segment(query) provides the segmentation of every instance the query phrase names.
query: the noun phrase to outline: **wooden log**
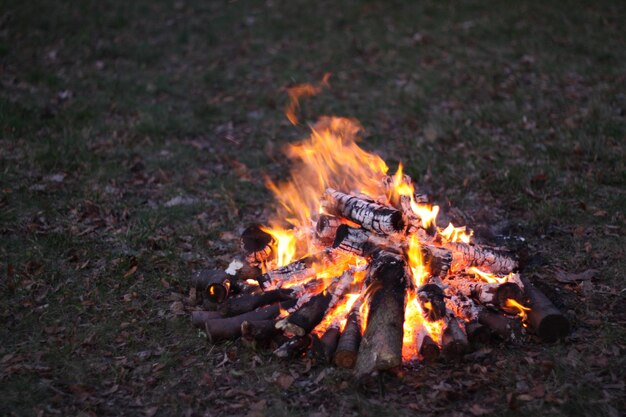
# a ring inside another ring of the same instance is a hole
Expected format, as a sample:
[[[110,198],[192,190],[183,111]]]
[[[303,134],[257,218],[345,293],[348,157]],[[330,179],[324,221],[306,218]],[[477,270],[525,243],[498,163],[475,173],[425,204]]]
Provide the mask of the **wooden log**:
[[[448,249],[428,244],[421,244],[420,246],[422,253],[424,263],[428,266],[431,275],[436,277],[443,278],[448,275],[453,259],[453,253]]]
[[[236,297],[232,297],[225,301],[220,308],[220,310],[225,317],[229,317],[239,315],[276,302],[289,300],[294,298],[292,290],[278,289],[254,294],[246,294]]]
[[[196,289],[198,294],[201,294],[209,300],[213,302],[220,303],[224,301],[228,296],[231,285],[231,278],[224,271],[211,269],[201,269],[193,273],[191,280],[191,285]]]
[[[287,309],[295,305],[295,300],[289,300],[284,302],[275,304],[233,317],[217,319],[209,319],[204,321],[194,320],[192,315],[192,322],[198,326],[204,329],[207,335],[208,339],[212,342],[228,339],[233,339],[241,336],[241,324],[245,321],[251,321],[271,319],[279,315],[281,309]]]
[[[401,212],[393,208],[369,201],[364,200],[357,197],[342,193],[331,188],[326,189],[325,199],[321,202],[327,212],[334,215],[344,217],[360,225],[364,228],[370,231],[381,234],[391,234],[403,231],[405,226],[403,217]]]
[[[332,260],[332,252],[327,249],[316,254],[304,257],[291,263],[268,272],[258,277],[257,280],[262,289],[270,289],[295,280],[307,278],[315,274],[314,264],[327,262]]]
[[[511,342],[517,344],[521,343],[524,338],[524,332],[522,324],[520,320],[516,318],[512,318],[483,308],[480,311],[478,317],[478,322],[487,327],[495,334],[496,334],[503,339]]]
[[[342,224],[341,220],[334,216],[326,214],[321,214],[316,223],[316,227],[315,231],[317,240],[319,241],[321,246],[328,246],[332,245],[336,235],[338,229]]]
[[[275,320],[269,319],[264,320],[247,320],[242,322],[241,327],[241,333],[243,338],[249,341],[267,341],[280,334],[280,331],[275,326]]]
[[[468,340],[461,323],[459,321],[452,313],[446,315],[445,322],[445,327],[442,336],[442,356],[449,360],[458,360],[467,352],[469,345]]]
[[[407,229],[409,233],[418,233],[418,231],[422,230],[429,236],[433,236],[436,234],[437,230],[436,224],[434,218],[426,227],[422,218],[413,209],[411,202],[411,196],[404,195],[399,197],[399,202],[400,208],[406,220],[405,220],[408,225]],[[421,197],[420,200],[424,200]]]
[[[340,335],[334,359],[335,365],[341,368],[350,369],[355,367],[358,352],[362,337],[361,318],[359,308],[353,308],[349,314],[343,330]]]
[[[429,283],[418,288],[417,293],[417,299],[421,307],[424,314],[424,318],[430,321],[436,321],[445,317],[446,312],[445,295],[443,289],[439,286],[435,284]]]
[[[499,313],[496,313],[476,303],[473,299],[466,296],[460,291],[455,289],[448,292],[452,294],[447,300],[447,305],[452,312],[458,317],[468,322],[477,322],[485,326],[493,333],[498,335],[503,339],[517,344],[523,341],[524,331],[520,320],[516,318],[512,318]]]
[[[521,304],[525,303],[524,294],[520,287],[516,284],[512,282],[492,283],[475,280],[464,274],[457,274],[448,281],[452,286],[466,296],[473,298],[484,305],[493,306],[509,313],[516,313],[518,310],[510,308],[507,304],[507,299],[513,299]]]
[[[282,358],[295,357],[302,355],[305,352],[312,346],[313,342],[313,337],[311,334],[307,334],[303,336],[296,336],[291,338],[284,343],[273,352],[275,356]]]
[[[363,377],[375,371],[389,370],[400,365],[402,361],[402,350],[406,279],[406,263],[398,262],[397,258],[387,256],[388,261],[375,265],[376,258],[371,262],[367,280],[379,285],[378,289],[371,294],[368,301],[369,305],[366,328],[360,346],[355,368],[356,377]]]
[[[570,323],[566,318],[541,291],[532,284],[529,279],[525,277],[521,277],[525,291],[530,303],[530,310],[527,314],[529,327],[545,342],[554,342],[565,337],[570,333]]]
[[[240,242],[241,248],[245,256],[246,261],[251,265],[258,265],[270,259],[275,256],[272,247],[273,239],[271,235],[263,230],[262,226],[258,224],[252,224],[243,231],[241,237]]]
[[[452,263],[455,270],[461,270],[473,266],[486,269],[495,274],[508,274],[518,267],[517,261],[508,253],[504,251],[460,242],[447,242],[443,246],[453,252],[453,259]]]
[[[477,321],[471,321],[473,322],[466,323],[465,327],[469,343],[474,346],[482,345],[488,343],[491,339],[492,332],[489,327],[482,324]]]
[[[231,278],[231,283],[233,280],[238,281],[245,281],[249,279],[256,279],[260,276],[262,272],[259,267],[254,265],[250,265],[243,257],[237,256],[228,266],[225,271]]]
[[[313,296],[299,308],[287,317],[277,322],[276,326],[280,329],[287,335],[293,335],[302,336],[310,332],[322,321],[326,314],[343,296],[353,281],[354,277],[350,271],[346,271],[341,277],[334,279],[328,287],[320,293]]]
[[[215,311],[193,311],[191,314],[192,321],[192,325],[196,327],[204,327],[204,322],[208,320],[219,319],[224,317],[221,312]]]
[[[340,335],[340,328],[336,325],[330,325],[326,330],[320,339],[321,351],[321,355],[318,355],[319,358],[328,363],[332,363],[334,355],[336,351],[337,346]]]
[[[429,363],[435,362],[439,357],[440,353],[440,349],[436,342],[432,338],[428,333],[425,327],[422,324],[416,333],[416,343],[417,349],[422,361]]]

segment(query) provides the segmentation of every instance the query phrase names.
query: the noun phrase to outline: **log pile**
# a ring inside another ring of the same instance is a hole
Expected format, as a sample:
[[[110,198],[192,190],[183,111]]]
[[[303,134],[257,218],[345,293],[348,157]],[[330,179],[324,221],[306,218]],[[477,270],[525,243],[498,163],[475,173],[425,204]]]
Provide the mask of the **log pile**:
[[[340,368],[353,369],[358,378],[386,371],[395,371],[405,360],[462,360],[467,351],[494,338],[517,345],[533,335],[544,341],[553,342],[568,336],[569,321],[527,278],[519,274],[516,257],[504,249],[462,240],[448,240],[436,223],[422,221],[426,209],[434,210],[422,192],[370,196],[361,192],[347,193],[329,187],[321,198],[322,213],[311,219],[314,227],[294,232],[294,236],[305,236],[316,250],[281,266],[277,264],[279,246],[271,232],[258,224],[246,228],[241,237],[241,253],[225,271],[203,270],[196,272],[191,279],[191,286],[198,300],[204,300],[204,310],[192,311],[192,322],[213,342],[241,337],[244,342],[270,347],[279,358],[307,355]],[[390,191],[399,180],[385,177],[380,180],[382,190]],[[405,354],[406,343],[411,344],[412,356]],[[401,181],[412,186],[412,181],[405,175]]]

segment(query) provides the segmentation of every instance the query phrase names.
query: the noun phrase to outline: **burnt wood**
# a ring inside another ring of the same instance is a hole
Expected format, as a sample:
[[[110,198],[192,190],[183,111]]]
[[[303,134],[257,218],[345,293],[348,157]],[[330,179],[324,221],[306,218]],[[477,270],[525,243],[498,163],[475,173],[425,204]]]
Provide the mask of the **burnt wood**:
[[[417,293],[417,299],[422,309],[424,316],[424,318],[430,321],[436,321],[442,319],[446,315],[445,295],[443,289],[438,285],[429,283],[418,288]]]
[[[518,264],[511,254],[505,251],[476,245],[459,242],[448,242],[443,245],[452,251],[453,255],[453,266],[458,270],[473,266],[484,268],[493,273],[498,274],[507,274],[517,269]]]
[[[570,324],[566,317],[556,308],[550,300],[525,277],[521,277],[526,295],[529,300],[531,310],[527,312],[529,326],[543,341],[552,342],[565,338],[570,332]]]
[[[220,308],[220,310],[225,317],[236,316],[253,310],[259,307],[275,303],[275,302],[284,301],[294,298],[292,290],[282,289],[278,289],[254,294],[246,294],[236,297],[232,297],[225,301]]]
[[[340,335],[334,358],[335,365],[342,368],[352,369],[355,365],[358,352],[362,337],[361,320],[359,309],[357,308],[352,310],[349,314],[343,330]]]
[[[326,191],[325,198],[322,203],[328,213],[346,218],[360,225],[364,228],[370,231],[381,234],[392,234],[402,231],[405,227],[404,219],[401,212],[393,208],[389,207],[340,192],[329,187]]]
[[[442,336],[442,356],[449,360],[458,360],[468,351],[469,343],[466,335],[459,320],[451,314],[447,314],[445,321],[445,327]]]
[[[246,313],[236,316],[227,318],[209,319],[203,321],[195,320],[193,316],[196,312],[192,313],[192,321],[195,325],[204,329],[210,341],[214,342],[227,339],[233,339],[241,336],[241,324],[245,321],[265,320],[274,318],[280,313],[280,309],[287,309],[295,305],[295,300],[289,300],[284,302],[271,305]]]
[[[261,225],[257,224],[252,224],[243,231],[240,240],[241,244],[241,248],[249,264],[253,265],[257,265],[274,257],[275,255],[272,248],[273,239],[271,235],[263,230]]]
[[[191,285],[196,288],[197,292],[212,302],[221,303],[227,298],[231,285],[231,277],[223,271],[212,269],[201,269],[193,273],[191,280]]]

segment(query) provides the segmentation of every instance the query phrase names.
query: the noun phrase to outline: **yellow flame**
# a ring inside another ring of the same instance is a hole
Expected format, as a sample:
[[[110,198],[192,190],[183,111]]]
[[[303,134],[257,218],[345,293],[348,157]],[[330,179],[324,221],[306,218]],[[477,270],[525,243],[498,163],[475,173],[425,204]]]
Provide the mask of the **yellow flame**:
[[[518,311],[517,315],[521,318],[523,322],[526,322],[527,316],[527,312],[531,310],[530,308],[523,305],[514,299],[508,298],[505,303],[505,306],[511,308],[516,308]]]
[[[311,136],[306,140],[289,146],[286,151],[288,157],[293,161],[290,180],[284,183],[276,184],[267,179],[267,185],[273,192],[281,207],[274,222],[287,221],[303,232],[311,227],[311,220],[319,213],[322,197],[326,189],[330,187],[344,192],[361,191],[371,196],[378,196],[386,194],[382,180],[388,169],[385,163],[379,156],[366,152],[357,145],[357,136],[362,127],[357,122],[348,118],[324,117],[312,128]],[[313,241],[307,240],[307,251],[313,251]],[[304,239],[308,239],[310,234],[305,234]]]
[[[436,205],[420,204],[415,201],[414,188],[413,184],[407,183],[403,174],[403,165],[400,163],[396,172],[393,178],[393,187],[391,191],[391,195],[388,195],[389,200],[394,201],[396,196],[408,196],[410,199],[410,206],[413,212],[421,219],[422,227],[428,228],[432,225],[436,225],[436,220],[439,210],[439,206]]]
[[[332,324],[338,324],[340,329],[342,331],[347,320],[347,316],[352,307],[359,297],[358,293],[355,294],[346,294],[342,300],[338,303],[325,315],[323,320],[315,327],[315,332],[320,335]]]
[[[470,243],[471,237],[473,235],[473,231],[470,230],[467,234],[465,226],[459,227],[455,227],[451,222],[445,229],[439,229],[438,232],[443,238],[447,242],[457,242]]]
[[[407,361],[415,359],[419,357],[417,338],[418,332],[425,331],[432,339],[436,344],[441,345],[441,337],[443,330],[443,320],[432,322],[424,319],[424,314],[414,290],[407,293],[408,299],[405,311],[405,319],[403,327],[403,343],[402,354],[403,360]]]
[[[418,287],[425,284],[429,275],[429,271],[424,264],[419,240],[416,235],[410,235],[409,247],[407,253],[408,263],[412,273],[413,282],[415,287]]]
[[[297,242],[295,234],[293,230],[284,229],[279,227],[273,228],[265,227],[261,227],[261,230],[271,235],[273,239],[272,248],[276,252],[275,266],[278,267],[286,265],[294,260],[296,252],[296,244]]]
[[[504,277],[499,277],[491,273],[482,271],[475,267],[470,267],[467,271],[481,278],[485,281],[489,283],[496,283],[501,284],[507,282],[512,273]]]

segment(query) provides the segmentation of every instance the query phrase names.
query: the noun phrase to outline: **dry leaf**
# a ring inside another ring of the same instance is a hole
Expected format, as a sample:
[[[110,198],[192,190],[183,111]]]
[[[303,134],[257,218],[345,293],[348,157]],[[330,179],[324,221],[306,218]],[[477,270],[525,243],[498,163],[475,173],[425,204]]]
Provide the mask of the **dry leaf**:
[[[128,271],[127,270],[123,276],[125,278],[127,278],[131,276],[136,272],[138,267],[137,265],[133,265]]]
[[[589,269],[585,271],[580,273],[569,273],[565,271],[560,270],[556,272],[556,277],[555,275],[556,280],[562,283],[572,283],[582,281],[588,281],[593,279],[598,273],[598,271],[594,269]]]
[[[285,374],[280,374],[276,379],[275,381],[278,386],[284,390],[286,390],[290,388],[294,381],[294,379],[291,375]]]

